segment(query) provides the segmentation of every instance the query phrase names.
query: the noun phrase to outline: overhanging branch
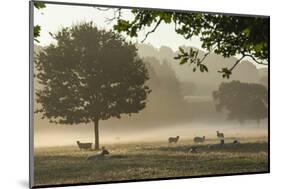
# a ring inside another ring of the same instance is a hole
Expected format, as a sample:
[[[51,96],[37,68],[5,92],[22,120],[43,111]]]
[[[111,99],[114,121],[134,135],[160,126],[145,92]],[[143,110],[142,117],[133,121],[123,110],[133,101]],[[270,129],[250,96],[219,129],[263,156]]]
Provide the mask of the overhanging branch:
[[[268,63],[265,63],[257,60],[253,55],[249,54],[245,54],[245,56],[252,58],[253,61],[258,64],[263,65],[268,65]]]
[[[234,65],[228,70],[230,71],[231,73],[233,69],[245,58],[245,55],[242,55],[242,57],[236,61]]]
[[[217,46],[218,45],[214,45],[209,51],[210,52],[205,53],[201,60],[200,59],[200,64],[204,61],[206,57],[212,53]]]
[[[145,38],[141,41],[142,43],[147,39],[148,35],[154,32],[155,32],[155,31],[158,27],[162,21],[162,18],[160,18],[153,29],[147,33],[146,32]]]

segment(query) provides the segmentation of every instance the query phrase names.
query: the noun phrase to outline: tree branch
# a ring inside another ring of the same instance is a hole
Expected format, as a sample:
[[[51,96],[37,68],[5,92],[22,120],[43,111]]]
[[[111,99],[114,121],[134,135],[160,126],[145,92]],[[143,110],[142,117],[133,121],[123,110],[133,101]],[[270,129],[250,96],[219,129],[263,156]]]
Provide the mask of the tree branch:
[[[264,65],[268,65],[268,63],[265,63],[257,60],[253,55],[249,54],[245,54],[245,56],[252,58],[252,60],[254,60],[257,64]]]
[[[227,69],[231,72],[242,60],[242,59],[246,58],[245,57],[244,53],[241,58],[237,60],[233,66],[229,69]],[[221,71],[218,72],[223,73]]]
[[[116,8],[118,9],[114,10],[114,16],[111,18],[106,18],[105,22],[109,23],[108,24],[115,20],[116,19],[120,19],[122,15],[121,10],[121,8]],[[97,9],[102,11],[106,11],[110,10],[110,8],[106,9],[102,9],[98,8]]]
[[[223,73],[223,79],[225,77],[230,78],[228,77],[232,74],[232,70],[241,62],[244,57],[245,59],[245,54],[242,54],[242,57],[236,61],[232,67],[230,68],[223,68],[223,69],[218,71],[219,73]]]
[[[202,63],[206,57],[212,52],[213,52],[213,50],[218,46],[216,45],[213,47],[212,47],[208,53],[205,53],[205,54],[201,60]]]
[[[242,57],[236,61],[234,65],[229,69],[231,71],[244,59],[245,55],[242,55]]]
[[[200,64],[204,61],[207,56],[210,55],[217,46],[216,44],[215,46],[210,49],[209,52],[205,53],[201,60],[200,59]]]
[[[155,31],[162,21],[162,18],[160,18],[153,29],[147,33],[146,34],[145,38],[141,41],[142,43],[147,39],[148,35],[154,32],[155,32]]]

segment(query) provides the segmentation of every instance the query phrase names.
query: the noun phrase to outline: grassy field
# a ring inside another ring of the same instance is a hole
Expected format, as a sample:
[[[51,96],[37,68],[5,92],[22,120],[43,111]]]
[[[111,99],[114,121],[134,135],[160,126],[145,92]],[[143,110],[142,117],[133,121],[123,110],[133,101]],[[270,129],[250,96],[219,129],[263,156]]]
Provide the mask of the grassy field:
[[[123,144],[109,145],[106,146],[112,154],[108,157],[101,160],[86,161],[86,157],[97,152],[91,151],[80,151],[77,146],[60,147],[38,148],[35,149],[35,186],[54,184],[65,184],[97,182],[143,179],[206,175],[221,174],[227,174],[248,172],[264,172],[268,171],[268,147],[267,138],[253,138],[251,139],[240,139],[241,144],[237,146],[229,146],[212,148],[208,148],[207,144],[219,142],[216,140],[210,140],[199,146],[197,153],[188,153],[189,148],[194,145],[192,141],[181,141],[177,144],[172,145],[165,142]],[[229,138],[225,143],[233,141]]]

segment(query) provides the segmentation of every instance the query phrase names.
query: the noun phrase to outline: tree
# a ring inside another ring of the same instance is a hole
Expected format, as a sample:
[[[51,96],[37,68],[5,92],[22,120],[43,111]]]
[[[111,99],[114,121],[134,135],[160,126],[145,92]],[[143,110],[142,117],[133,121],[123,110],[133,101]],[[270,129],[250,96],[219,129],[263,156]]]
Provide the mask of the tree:
[[[99,30],[90,22],[64,28],[57,33],[52,35],[56,41],[56,44],[50,44],[39,54],[38,59],[35,64],[38,71],[36,77],[43,88],[36,91],[37,100],[42,106],[36,112],[41,113],[43,118],[48,118],[51,123],[64,124],[94,123],[95,141],[95,150],[99,149],[99,121],[108,119],[112,117],[121,118],[121,114],[128,114],[137,113],[146,107],[146,99],[151,90],[145,83],[149,78],[148,72],[142,60],[137,57],[137,50],[134,44],[125,41],[123,37],[111,31]]]
[[[188,63],[194,66],[194,72],[197,66],[201,72],[208,72],[207,66],[203,64],[205,58],[212,52],[227,57],[238,55],[241,57],[236,61],[234,65],[229,68],[223,68],[219,71],[224,78],[229,78],[233,70],[244,58],[248,57],[258,64],[268,65],[269,47],[269,18],[260,16],[255,17],[245,16],[233,16],[224,14],[204,13],[189,13],[170,11],[162,11],[148,10],[135,8],[130,12],[134,15],[131,21],[122,18],[121,9],[117,9],[118,14],[114,17],[117,21],[114,27],[115,30],[119,32],[123,32],[132,37],[138,37],[138,32],[142,31],[146,27],[152,27],[152,29],[146,33],[145,37],[142,42],[146,40],[149,35],[155,32],[161,23],[172,24],[173,22],[176,33],[183,36],[185,39],[189,39],[194,36],[199,36],[202,43],[201,47],[207,51],[201,58],[198,54],[198,50],[194,50],[191,48],[189,52],[185,51],[183,48],[179,48],[179,54],[174,58],[179,60],[181,65]]]
[[[40,36],[41,27],[40,25],[36,25],[35,27],[34,25],[34,41],[38,42],[39,43],[38,37]],[[45,3],[41,2],[34,2],[34,7],[39,10],[42,9],[44,9],[46,7]]]
[[[261,100],[257,98],[251,101],[249,115],[250,119],[256,120],[258,125],[260,124],[260,120],[265,118],[267,117],[268,107],[267,107],[268,105],[266,104]]]
[[[228,114],[228,119],[233,120],[238,120],[242,124],[246,120],[256,120],[258,124],[260,120],[267,117],[268,107],[268,94],[267,90],[264,86],[260,84],[250,83],[243,83],[239,81],[233,81],[229,83],[223,83],[220,85],[218,90],[213,92],[213,96],[215,103],[217,111],[227,110]]]

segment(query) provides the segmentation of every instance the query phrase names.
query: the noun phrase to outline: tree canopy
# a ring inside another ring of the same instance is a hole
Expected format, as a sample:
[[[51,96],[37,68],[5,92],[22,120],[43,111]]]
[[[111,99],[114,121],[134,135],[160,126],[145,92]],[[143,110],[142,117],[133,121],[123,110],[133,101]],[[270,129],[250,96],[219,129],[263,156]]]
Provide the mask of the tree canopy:
[[[36,77],[43,88],[36,91],[37,100],[42,106],[36,111],[42,114],[43,118],[48,118],[50,122],[62,124],[95,123],[96,141],[96,149],[98,149],[98,124],[99,120],[106,120],[112,117],[121,118],[121,114],[128,114],[137,113],[146,106],[146,99],[150,91],[149,87],[145,83],[149,78],[148,72],[142,60],[137,57],[137,50],[134,44],[125,41],[122,36],[111,31],[99,30],[90,22],[64,28],[57,33],[52,35],[57,44],[51,44],[44,49],[38,56],[35,65],[38,71]]]
[[[220,85],[218,90],[213,92],[213,97],[215,101],[216,105],[217,111],[222,111],[224,110],[228,112],[228,119],[233,120],[238,120],[241,124],[246,120],[255,120],[259,123],[260,120],[266,118],[268,115],[268,94],[267,90],[264,86],[260,84],[248,83],[243,83],[239,81],[233,81],[229,83],[223,83]]]
[[[207,72],[209,68],[204,64],[204,59],[212,52],[219,54],[225,57],[240,55],[240,58],[236,61],[234,65],[229,68],[223,68],[218,72],[221,72],[223,77],[229,78],[235,66],[241,62],[244,58],[248,57],[258,64],[268,65],[269,49],[269,18],[258,16],[256,17],[220,14],[206,13],[192,13],[169,11],[161,11],[141,9],[136,8],[131,11],[134,17],[132,20],[124,19],[121,13],[122,9],[117,9],[118,14],[114,17],[118,22],[114,25],[114,29],[119,32],[124,32],[131,37],[137,37],[139,32],[148,27],[153,28],[147,32],[142,42],[146,40],[148,36],[155,32],[161,23],[172,24],[173,22],[175,32],[180,35],[182,35],[185,39],[189,39],[194,36],[198,36],[202,43],[201,47],[207,51],[203,57],[198,57],[198,51],[191,48],[189,52],[179,47],[179,52],[175,59],[179,59],[181,65],[188,63],[194,66],[194,72],[198,67],[201,72]]]

